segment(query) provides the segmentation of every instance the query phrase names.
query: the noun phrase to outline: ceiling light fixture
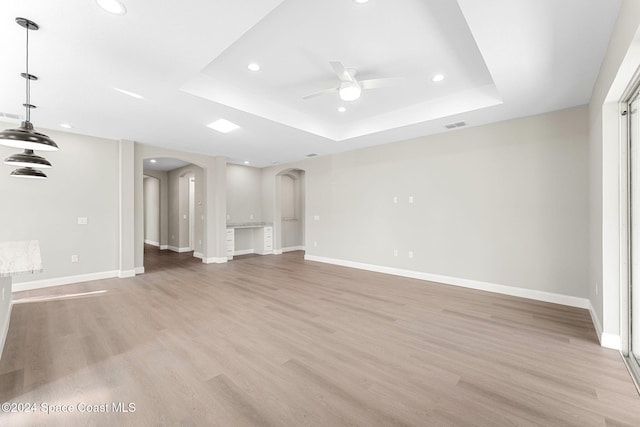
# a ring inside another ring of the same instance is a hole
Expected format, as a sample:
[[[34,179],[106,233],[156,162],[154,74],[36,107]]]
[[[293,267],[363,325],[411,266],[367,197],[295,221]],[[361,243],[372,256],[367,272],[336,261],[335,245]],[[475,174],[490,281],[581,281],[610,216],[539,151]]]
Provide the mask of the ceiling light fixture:
[[[8,157],[4,161],[4,163],[12,166],[19,167],[30,167],[51,168],[52,166],[50,162],[43,157],[35,154],[32,150],[27,149],[22,153],[15,154]]]
[[[72,125],[65,123],[60,124],[61,127],[67,129],[72,129],[73,127]]]
[[[256,63],[252,63],[248,64],[247,68],[251,71],[255,72],[260,71],[261,67]]]
[[[217,131],[225,134],[230,132],[239,128],[239,126],[234,123],[224,119],[219,119],[207,125],[206,126]]]
[[[342,100],[348,102],[354,101],[358,99],[361,95],[362,90],[358,82],[354,80],[355,81],[346,81],[341,84],[339,91],[339,95]]]
[[[121,93],[137,99],[144,99],[144,97],[143,96],[136,93],[125,90],[115,87],[113,89]]]
[[[35,169],[31,167],[27,167],[23,168],[20,168],[13,171],[10,175],[13,177],[25,178],[36,179],[45,179],[48,177],[42,171]]]
[[[342,106],[337,109],[337,111],[341,113],[342,113],[346,112],[346,108]]]
[[[6,129],[0,133],[0,144],[11,147],[21,148],[25,150],[25,154],[33,154],[33,150],[54,151],[59,149],[56,143],[46,135],[35,131],[30,119],[30,111],[37,106],[30,104],[30,84],[31,80],[37,80],[36,76],[29,73],[29,30],[37,31],[39,27],[35,22],[18,16],[15,20],[17,24],[26,29],[26,71],[20,75],[26,80],[26,100],[23,105],[26,110],[26,117],[19,128],[13,129]],[[39,178],[46,178],[46,175],[39,171],[24,173],[16,173],[19,171],[13,171],[12,176],[32,177],[37,174]],[[50,165],[43,157],[42,159],[47,163]],[[35,157],[41,158],[39,155]]]
[[[432,79],[433,82],[439,82],[445,79],[445,76],[441,74],[437,74],[433,76]]]
[[[364,4],[368,2],[368,0],[354,0],[355,3],[360,4]]]
[[[150,163],[155,163],[158,162],[154,159],[150,159]]]
[[[96,3],[104,10],[110,13],[121,16],[126,14],[127,10],[123,3],[117,0],[96,0]]]

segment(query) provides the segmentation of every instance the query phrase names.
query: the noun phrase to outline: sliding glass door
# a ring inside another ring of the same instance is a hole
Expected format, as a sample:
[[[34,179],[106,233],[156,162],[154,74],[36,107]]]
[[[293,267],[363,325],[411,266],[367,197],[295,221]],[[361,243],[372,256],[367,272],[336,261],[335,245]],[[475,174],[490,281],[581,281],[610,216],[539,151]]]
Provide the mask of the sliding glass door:
[[[627,108],[629,147],[629,202],[629,235],[630,267],[628,297],[629,322],[628,327],[629,334],[627,351],[628,363],[637,383],[640,381],[640,108],[640,91],[636,90],[629,100]]]

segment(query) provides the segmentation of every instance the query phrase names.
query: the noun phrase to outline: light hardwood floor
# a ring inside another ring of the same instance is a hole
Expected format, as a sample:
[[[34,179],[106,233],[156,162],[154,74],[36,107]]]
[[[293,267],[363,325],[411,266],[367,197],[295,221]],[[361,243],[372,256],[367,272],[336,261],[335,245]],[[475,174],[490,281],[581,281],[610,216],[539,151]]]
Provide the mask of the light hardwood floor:
[[[246,256],[223,265],[205,265],[185,254],[164,253],[149,247],[146,256],[146,274],[129,279],[110,279],[16,294],[9,334],[0,367],[0,402],[36,403],[37,413],[0,413],[0,425],[200,426],[500,426],[504,425],[581,426],[640,426],[640,400],[618,352],[599,347],[588,311],[545,303],[305,261],[300,251],[279,256]],[[43,414],[42,403],[73,406],[74,413]],[[78,413],[78,404],[108,405],[108,413]],[[113,413],[112,402],[135,403],[135,412]]]

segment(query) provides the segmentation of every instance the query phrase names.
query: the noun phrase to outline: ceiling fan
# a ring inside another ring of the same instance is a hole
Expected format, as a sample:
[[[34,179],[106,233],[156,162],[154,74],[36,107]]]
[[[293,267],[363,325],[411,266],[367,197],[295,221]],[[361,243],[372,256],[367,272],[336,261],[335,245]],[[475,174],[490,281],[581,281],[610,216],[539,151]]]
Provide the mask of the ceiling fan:
[[[329,63],[340,80],[339,86],[322,90],[303,96],[304,100],[327,94],[339,93],[340,98],[344,101],[355,101],[360,97],[363,90],[375,89],[379,88],[392,86],[396,85],[401,78],[384,78],[361,80],[356,79],[357,70],[351,68],[347,68],[339,61],[330,61]]]

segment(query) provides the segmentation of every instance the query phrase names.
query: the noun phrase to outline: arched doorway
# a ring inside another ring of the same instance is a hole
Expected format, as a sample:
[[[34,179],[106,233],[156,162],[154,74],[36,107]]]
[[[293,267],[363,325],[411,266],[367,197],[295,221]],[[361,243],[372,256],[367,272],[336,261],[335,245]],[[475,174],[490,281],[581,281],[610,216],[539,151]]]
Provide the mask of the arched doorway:
[[[275,243],[274,253],[279,255],[280,253],[305,249],[305,171],[300,169],[289,169],[279,173],[276,177],[276,194],[274,223]]]

